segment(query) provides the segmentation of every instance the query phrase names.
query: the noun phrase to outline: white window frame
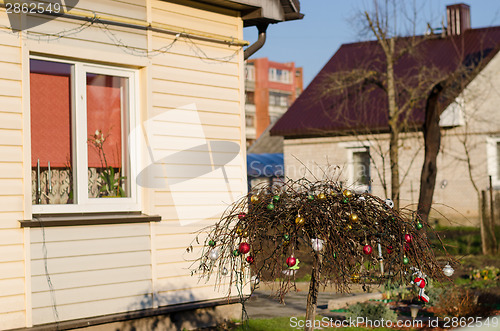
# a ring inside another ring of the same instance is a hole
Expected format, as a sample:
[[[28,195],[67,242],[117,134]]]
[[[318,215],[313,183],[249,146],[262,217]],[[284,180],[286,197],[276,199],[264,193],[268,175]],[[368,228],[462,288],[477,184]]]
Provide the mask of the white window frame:
[[[492,185],[495,187],[500,187],[500,177],[498,176],[498,172],[499,160],[500,156],[498,152],[497,145],[500,141],[500,137],[488,137],[487,140],[487,148],[486,152],[487,158],[488,174],[492,176]]]
[[[282,82],[286,83],[290,83],[290,71],[286,70],[283,70],[282,73]]]
[[[356,184],[357,179],[354,173],[354,159],[353,155],[357,152],[366,152],[370,155],[370,148],[367,146],[352,146],[346,147],[347,153],[347,164],[348,180],[348,184],[351,185],[356,192],[371,192],[371,184],[366,185],[362,185]],[[369,184],[371,181],[371,158],[370,156]]]
[[[252,64],[246,64],[245,67],[245,79],[248,81],[255,81],[255,66]]]
[[[276,81],[277,79],[277,69],[275,68],[269,68],[269,80],[272,81]]]
[[[138,172],[140,151],[136,126],[140,103],[138,95],[139,87],[139,74],[137,70],[105,65],[100,65],[76,61],[63,60],[54,58],[37,56],[30,56],[30,59],[72,64],[72,91],[71,95],[72,107],[72,133],[74,138],[72,142],[73,150],[73,169],[75,200],[74,204],[32,204],[32,214],[51,213],[55,214],[62,213],[140,211],[141,205],[139,200],[140,194],[140,189],[135,180]],[[127,176],[129,188],[129,197],[93,198],[88,198],[88,158],[87,115],[86,92],[86,73],[91,73],[116,76],[128,79],[128,112],[125,124],[128,134],[126,145],[128,158],[129,170]]]

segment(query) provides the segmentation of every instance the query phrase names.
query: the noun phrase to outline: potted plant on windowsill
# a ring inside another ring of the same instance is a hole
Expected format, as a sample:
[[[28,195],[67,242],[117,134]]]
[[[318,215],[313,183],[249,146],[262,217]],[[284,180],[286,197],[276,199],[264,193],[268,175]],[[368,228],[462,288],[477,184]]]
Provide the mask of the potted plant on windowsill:
[[[96,130],[94,134],[89,137],[88,141],[98,154],[101,165],[100,171],[96,169],[98,177],[98,197],[105,197],[109,198],[113,197],[125,197],[126,194],[122,186],[122,181],[126,179],[126,176],[121,176],[121,169],[108,165],[104,148],[104,144],[106,141],[109,134],[105,135],[101,130]]]
[[[124,176],[120,176],[120,170],[118,170],[118,173],[115,173],[115,169],[110,166],[102,171],[99,177],[101,179],[102,185],[99,190],[100,197],[126,197],[125,193],[121,185],[122,180],[127,178]]]

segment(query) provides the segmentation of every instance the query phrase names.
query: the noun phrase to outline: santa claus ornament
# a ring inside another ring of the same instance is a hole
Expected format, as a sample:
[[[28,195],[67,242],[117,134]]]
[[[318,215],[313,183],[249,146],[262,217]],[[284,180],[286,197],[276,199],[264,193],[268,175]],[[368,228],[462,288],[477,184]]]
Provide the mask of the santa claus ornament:
[[[416,272],[413,274],[415,278],[412,282],[418,289],[419,290],[418,294],[418,298],[425,303],[429,303],[429,298],[425,293],[426,280],[425,279],[426,275],[422,273],[422,272],[415,268]]]

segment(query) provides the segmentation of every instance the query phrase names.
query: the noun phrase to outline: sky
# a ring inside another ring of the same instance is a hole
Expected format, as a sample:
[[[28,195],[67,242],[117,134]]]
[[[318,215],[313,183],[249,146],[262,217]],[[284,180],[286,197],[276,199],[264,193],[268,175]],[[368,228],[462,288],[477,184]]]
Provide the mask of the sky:
[[[342,44],[371,39],[360,35],[359,20],[355,18],[357,13],[368,7],[373,0],[300,0],[301,6],[301,12],[306,16],[301,20],[285,22],[269,25],[267,32],[267,39],[265,45],[250,58],[268,57],[270,61],[283,62],[295,62],[296,66],[304,68],[304,85],[306,87]],[[417,27],[417,34],[425,34],[426,24],[428,21],[433,28],[440,27],[442,19],[446,17],[446,6],[463,1],[425,0],[416,0],[416,4],[420,17]],[[470,6],[472,28],[500,25],[500,0],[469,0],[464,2]],[[258,35],[256,27],[246,27],[244,31],[244,38],[252,43],[256,41]]]

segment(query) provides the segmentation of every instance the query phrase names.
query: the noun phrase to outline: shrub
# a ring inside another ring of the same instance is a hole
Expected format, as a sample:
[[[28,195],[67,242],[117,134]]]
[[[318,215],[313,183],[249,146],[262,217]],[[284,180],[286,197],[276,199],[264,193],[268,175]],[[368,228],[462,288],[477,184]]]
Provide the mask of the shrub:
[[[439,316],[456,317],[483,316],[481,315],[482,309],[478,304],[478,296],[470,290],[456,287],[450,287],[446,288],[442,288],[439,296],[433,305],[435,309],[435,311]]]
[[[385,304],[373,303],[366,302],[364,303],[359,303],[349,306],[346,314],[346,318],[354,320],[360,317],[364,318],[366,320],[372,320],[372,321],[384,319],[384,320],[397,321],[397,314],[393,311]]]

